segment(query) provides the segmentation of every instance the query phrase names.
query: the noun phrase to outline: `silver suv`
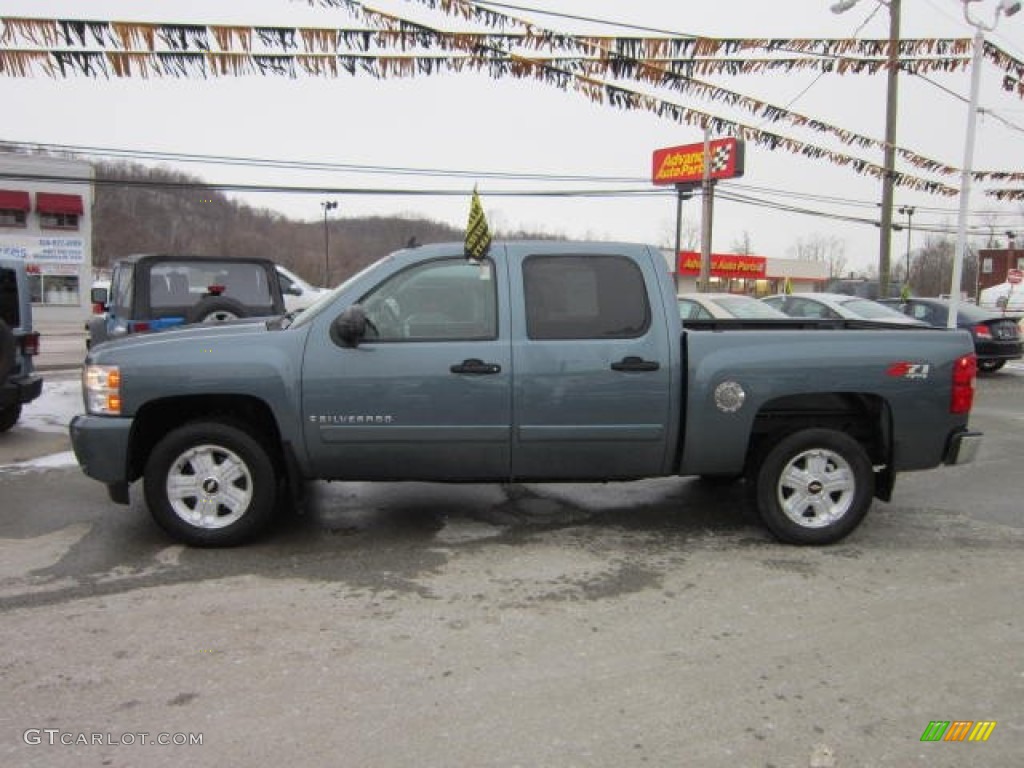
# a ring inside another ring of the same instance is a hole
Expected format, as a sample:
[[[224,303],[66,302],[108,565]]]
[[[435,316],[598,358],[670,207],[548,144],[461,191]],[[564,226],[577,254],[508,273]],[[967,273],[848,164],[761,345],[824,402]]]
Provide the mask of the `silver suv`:
[[[42,377],[35,373],[32,358],[39,353],[39,333],[32,331],[32,319],[28,285],[24,262],[17,260],[0,260],[0,432],[5,432],[14,426],[19,419],[23,405],[39,397],[42,390]]]

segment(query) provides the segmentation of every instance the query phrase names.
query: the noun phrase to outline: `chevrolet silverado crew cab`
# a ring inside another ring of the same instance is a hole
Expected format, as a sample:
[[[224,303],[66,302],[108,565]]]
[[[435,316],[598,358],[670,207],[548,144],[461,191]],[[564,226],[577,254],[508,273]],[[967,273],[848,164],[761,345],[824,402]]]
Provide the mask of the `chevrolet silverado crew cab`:
[[[356,274],[299,315],[254,323],[198,326],[117,340],[92,349],[83,368],[85,409],[70,425],[74,451],[85,473],[107,485],[113,501],[128,504],[130,483],[142,479],[146,504],[159,526],[186,543],[202,546],[233,545],[254,536],[277,512],[299,500],[309,480],[488,482],[605,481],[674,475],[745,479],[762,521],[780,540],[801,544],[826,544],[845,537],[862,521],[874,497],[890,498],[897,473],[972,461],[982,436],[967,429],[977,366],[966,332],[894,327],[852,320],[713,320],[682,327],[672,278],[662,254],[650,246],[608,243],[497,242],[480,262],[465,259],[461,243],[400,250]]]
[[[34,372],[33,357],[38,354],[40,334],[32,330],[32,317],[29,288],[24,260],[2,259],[0,263],[0,433],[10,430],[20,418],[23,406],[39,397],[42,391],[43,378]]]

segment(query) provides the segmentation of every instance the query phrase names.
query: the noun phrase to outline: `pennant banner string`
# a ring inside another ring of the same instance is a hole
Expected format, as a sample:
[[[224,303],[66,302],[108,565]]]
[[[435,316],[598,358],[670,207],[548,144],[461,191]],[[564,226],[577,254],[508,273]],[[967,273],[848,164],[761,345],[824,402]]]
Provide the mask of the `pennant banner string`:
[[[684,62],[639,61],[609,56],[607,52],[622,41],[618,38],[576,38],[577,44],[593,52],[598,39],[603,58],[550,59],[517,57],[461,59],[338,56],[335,60],[307,55],[294,59],[277,55],[242,55],[212,51],[211,38],[220,47],[237,44],[248,53],[254,37],[271,48],[297,50],[301,39],[305,48],[343,45],[354,39],[357,45],[405,43],[428,47],[433,43],[445,49],[473,49],[479,52],[493,36],[443,32],[347,1],[341,4],[386,27],[374,30],[298,30],[287,28],[202,27],[197,25],[137,24],[122,22],[79,22],[15,19],[3,19],[0,43],[21,37],[37,45],[90,41],[100,46],[136,44],[153,49],[159,39],[171,51],[154,51],[160,61],[146,62],[146,51],[0,51],[0,74],[27,77],[39,65],[50,77],[87,76],[187,76],[271,74],[295,77],[298,73],[337,76],[340,70],[353,74],[358,70],[377,78],[462,70],[468,65],[497,77],[530,75],[566,87],[576,77],[609,76],[639,80],[739,106],[774,122],[785,120],[791,124],[834,135],[842,142],[868,148],[883,143],[670,71],[681,63],[689,67],[736,66],[736,61],[693,60]],[[920,170],[942,174],[959,173],[957,169],[897,147],[902,157]],[[636,92],[618,88],[609,91],[608,103],[621,108],[637,108]],[[517,39],[551,40],[562,37],[545,32],[539,36],[533,27]],[[772,60],[746,61],[743,66],[768,66]],[[845,71],[877,65],[854,62]],[[587,94],[597,93],[591,85],[576,88]],[[940,66],[962,66],[961,62],[946,60]],[[974,179],[990,178],[987,172],[975,172]],[[924,60],[917,65],[929,68],[934,60]],[[746,133],[759,130],[744,125]],[[448,5],[467,5],[456,0]]]

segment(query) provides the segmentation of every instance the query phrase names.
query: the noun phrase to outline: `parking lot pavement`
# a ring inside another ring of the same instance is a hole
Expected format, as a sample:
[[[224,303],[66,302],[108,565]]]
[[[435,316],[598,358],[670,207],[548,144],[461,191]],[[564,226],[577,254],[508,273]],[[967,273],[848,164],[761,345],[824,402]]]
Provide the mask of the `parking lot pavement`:
[[[40,333],[40,352],[34,361],[35,368],[41,372],[80,367],[86,355],[84,320],[80,322],[51,322],[35,323],[35,330]]]

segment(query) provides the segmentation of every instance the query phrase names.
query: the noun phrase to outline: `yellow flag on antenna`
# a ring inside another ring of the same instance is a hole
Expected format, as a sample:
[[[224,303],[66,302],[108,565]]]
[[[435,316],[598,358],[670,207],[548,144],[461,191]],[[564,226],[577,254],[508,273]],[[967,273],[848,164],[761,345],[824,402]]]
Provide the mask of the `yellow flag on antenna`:
[[[478,260],[482,259],[487,253],[491,244],[492,238],[485,216],[482,204],[476,188],[474,187],[469,214],[465,238],[464,251],[467,259]]]

